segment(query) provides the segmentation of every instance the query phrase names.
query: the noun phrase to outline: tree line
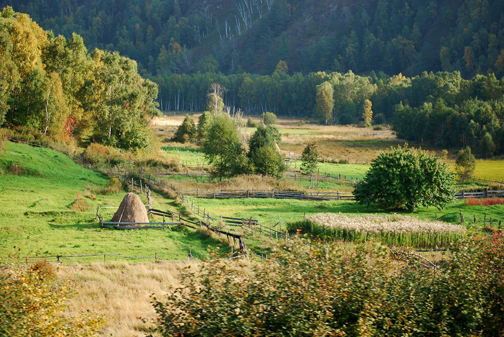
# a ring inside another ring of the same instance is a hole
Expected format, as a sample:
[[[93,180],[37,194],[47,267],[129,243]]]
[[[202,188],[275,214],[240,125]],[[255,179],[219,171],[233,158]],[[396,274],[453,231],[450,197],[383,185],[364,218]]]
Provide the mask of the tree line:
[[[247,74],[197,73],[193,75],[172,75],[167,77],[159,76],[153,80],[159,84],[160,91],[159,100],[164,110],[176,110],[203,111],[206,107],[208,88],[214,81],[227,89],[223,93],[223,102],[233,111],[241,110],[247,113],[257,113],[268,111],[285,116],[317,119],[326,124],[354,124],[373,120],[375,124],[390,123],[401,139],[449,148],[471,146],[475,152],[487,156],[504,153],[504,79],[497,79],[494,74],[478,75],[466,81],[460,72],[423,73],[411,78],[399,74],[391,77],[381,72],[377,74],[373,72],[368,76],[360,76],[353,73],[323,72],[310,73],[306,76],[298,72],[291,76],[285,72],[285,63],[279,62],[274,73],[266,76]]]
[[[150,141],[149,118],[160,114],[156,100],[158,93],[157,84],[138,75],[136,62],[115,52],[110,52],[97,49],[89,54],[82,37],[74,33],[70,39],[44,31],[26,14],[17,13],[10,7],[5,7],[0,13],[0,126],[4,124],[10,127],[27,129],[34,134],[42,134],[66,141],[74,139],[81,143],[97,142],[126,149],[146,147]]]

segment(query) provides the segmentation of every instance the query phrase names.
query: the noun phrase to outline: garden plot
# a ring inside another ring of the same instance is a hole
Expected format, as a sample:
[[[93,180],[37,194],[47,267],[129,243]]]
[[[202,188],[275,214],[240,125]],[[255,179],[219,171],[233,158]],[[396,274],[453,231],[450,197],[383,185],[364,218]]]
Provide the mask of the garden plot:
[[[431,221],[421,220],[413,217],[395,214],[387,215],[368,214],[359,216],[353,216],[331,213],[321,213],[310,216],[305,220],[297,223],[289,224],[290,229],[294,229],[299,226],[303,230],[311,232],[312,234],[324,236],[347,241],[359,242],[372,240],[376,240],[386,244],[390,244],[401,246],[423,247],[430,248],[439,247],[463,238],[466,234],[467,230],[464,226],[456,225],[438,221]]]

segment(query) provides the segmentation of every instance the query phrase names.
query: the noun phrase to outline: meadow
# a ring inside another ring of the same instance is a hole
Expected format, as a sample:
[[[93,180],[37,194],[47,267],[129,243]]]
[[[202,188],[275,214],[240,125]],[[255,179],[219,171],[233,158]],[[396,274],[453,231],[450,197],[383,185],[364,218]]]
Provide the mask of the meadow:
[[[0,213],[2,220],[0,227],[0,255],[33,256],[65,255],[112,254],[132,256],[153,256],[157,253],[159,259],[173,261],[186,261],[189,248],[195,258],[206,258],[209,246],[216,247],[221,245],[221,241],[184,227],[161,230],[120,231],[101,228],[95,214],[98,206],[107,207],[117,207],[126,193],[106,194],[101,193],[106,186],[108,178],[100,173],[85,168],[73,162],[67,155],[46,148],[36,148],[14,143],[7,143],[7,148],[0,157],[0,202],[1,206]],[[173,201],[153,193],[153,207],[165,210],[178,210],[178,205]],[[87,262],[103,260],[102,256],[91,258],[62,258],[63,263]],[[104,210],[100,212],[106,219],[112,217],[114,210]],[[18,165],[17,174],[9,173]],[[147,198],[143,194],[141,197],[145,203]],[[72,207],[78,202],[80,208]],[[139,262],[133,259],[124,259],[131,261]],[[118,257],[108,259],[123,259]]]
[[[14,257],[56,255],[113,254],[133,256],[157,256],[158,260],[175,261],[186,261],[189,247],[195,260],[206,259],[212,251],[229,253],[231,248],[223,239],[184,227],[174,227],[170,230],[147,230],[125,231],[101,229],[96,217],[96,208],[100,206],[117,207],[128,189],[124,189],[119,193],[104,193],[110,179],[103,174],[79,166],[66,155],[52,150],[7,142],[7,150],[0,153],[0,214],[3,220],[0,226],[0,257]],[[185,264],[152,263],[154,259],[139,260],[108,256],[105,265],[102,257],[85,258],[62,258],[59,273],[61,278],[71,277],[79,293],[71,302],[67,314],[88,310],[103,314],[108,322],[101,332],[101,336],[142,336],[146,334],[154,313],[149,297],[151,293],[164,294],[169,286],[178,286],[179,267],[190,266]],[[324,162],[318,164],[320,175],[340,175],[344,178],[362,179],[370,167],[369,162],[382,150],[403,143],[394,136],[390,130],[375,132],[371,129],[344,127],[327,127],[308,124],[299,126],[296,120],[279,119],[278,127],[284,133],[280,147],[284,156],[299,156],[307,142],[316,141]],[[372,213],[387,217],[392,211],[364,207],[352,201],[317,201],[278,199],[231,199],[223,200],[187,198],[214,216],[226,216],[257,219],[262,226],[285,230],[289,227],[293,236],[306,219],[321,213],[344,214],[351,217]],[[275,179],[270,177],[250,176],[235,177],[218,182],[207,177],[179,176],[162,176],[166,184],[182,189],[247,189],[313,191],[351,191],[353,186],[332,180],[319,182],[318,188],[312,189],[309,179]],[[462,213],[468,234],[479,233],[493,219],[492,228],[497,229],[499,220],[504,220],[504,205],[472,206],[460,200],[440,211],[434,208],[420,208],[413,214],[399,212],[399,216],[413,216],[413,220],[440,221],[448,226],[460,224]],[[153,128],[167,157],[189,168],[189,173],[204,173],[204,156],[196,144],[180,144],[169,142],[170,136],[185,116],[178,115],[153,120]],[[256,253],[268,256],[274,252],[275,241],[262,234],[243,231],[247,247]],[[185,206],[162,191],[157,189],[153,194],[153,207],[194,216]],[[501,160],[479,160],[476,167],[477,177],[499,180],[504,179]],[[291,175],[299,169],[300,161],[292,161],[286,174]],[[103,209],[99,212],[107,219],[112,217],[114,209]],[[341,159],[349,160],[350,164],[330,163]],[[452,166],[454,153],[450,153],[448,163]],[[349,241],[362,241],[363,237],[356,236]],[[250,136],[254,129],[247,128],[247,132]],[[311,235],[306,228],[301,233]],[[425,240],[417,236],[416,241]]]

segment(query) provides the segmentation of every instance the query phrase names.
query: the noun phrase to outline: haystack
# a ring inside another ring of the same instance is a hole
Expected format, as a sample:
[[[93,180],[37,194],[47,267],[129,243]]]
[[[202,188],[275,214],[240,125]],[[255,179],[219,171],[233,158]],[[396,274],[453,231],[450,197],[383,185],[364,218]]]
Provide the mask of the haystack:
[[[133,193],[128,193],[123,199],[117,211],[113,217],[111,222],[132,223],[148,223],[149,221],[145,205],[142,202],[139,196]]]

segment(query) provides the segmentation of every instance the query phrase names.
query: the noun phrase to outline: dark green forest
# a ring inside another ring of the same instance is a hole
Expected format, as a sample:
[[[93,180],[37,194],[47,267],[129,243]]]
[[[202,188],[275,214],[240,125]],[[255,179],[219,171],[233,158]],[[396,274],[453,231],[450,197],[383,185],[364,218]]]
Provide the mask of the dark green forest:
[[[359,74],[382,71],[390,75],[402,73],[406,76],[418,75],[425,71],[460,71],[464,78],[494,72],[499,77],[504,75],[504,2],[500,0],[363,0],[359,1],[339,0],[237,0],[233,1],[173,0],[109,0],[105,1],[73,0],[0,0],[0,6],[12,5],[15,11],[27,13],[45,29],[70,38],[74,32],[82,36],[88,48],[116,51],[137,61],[141,72],[150,76],[202,72],[271,74],[280,60],[286,61],[292,74],[297,72],[336,71],[345,73],[350,70]]]
[[[91,64],[102,57],[111,67],[114,62],[148,79],[145,85],[163,110],[204,111],[206,106],[210,85],[217,82],[224,87],[223,100],[230,111],[242,110],[247,113],[273,112],[280,115],[313,118],[329,124],[355,124],[363,121],[364,104],[371,104],[375,124],[390,123],[400,138],[420,143],[453,148],[469,145],[482,156],[504,153],[504,80],[504,2],[480,0],[452,1],[323,1],[241,0],[233,2],[215,1],[210,2],[166,0],[55,1],[0,0],[2,4],[27,13],[47,31],[47,42],[55,53],[68,44],[73,49],[78,41],[80,57],[88,62],[81,72],[92,71]],[[76,120],[75,134],[85,141],[102,141],[127,147],[130,142],[146,144],[144,132],[131,134],[129,125],[134,123],[115,118],[95,100],[94,106],[85,98],[98,92],[88,87],[97,80],[83,79],[77,88],[66,80],[59,55],[46,52],[43,46],[43,72],[49,77],[54,72],[61,76],[62,90],[71,91],[74,98],[66,101],[66,106],[78,106],[70,116]],[[13,124],[33,124],[42,129],[49,123],[44,120],[44,94],[50,86],[36,82],[40,87],[36,107],[25,106],[36,96],[27,96],[6,113],[6,121]],[[82,110],[95,114],[101,110],[108,122],[86,125]],[[322,114],[317,107],[317,98],[332,96],[331,110]],[[39,109],[39,119],[21,118],[17,111]],[[106,91],[102,89],[102,101],[110,105],[114,100],[106,100]],[[6,93],[16,88],[12,84],[3,87]],[[9,51],[9,42],[4,39],[4,50]],[[106,128],[113,120],[119,126]],[[59,128],[64,129],[65,123],[62,118]],[[106,86],[107,78],[98,76]],[[323,89],[332,93],[321,95]]]

